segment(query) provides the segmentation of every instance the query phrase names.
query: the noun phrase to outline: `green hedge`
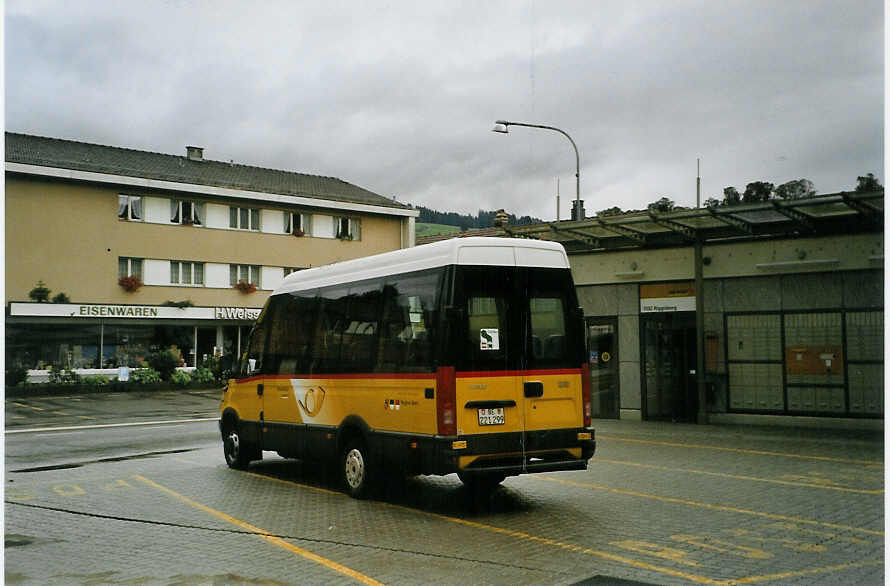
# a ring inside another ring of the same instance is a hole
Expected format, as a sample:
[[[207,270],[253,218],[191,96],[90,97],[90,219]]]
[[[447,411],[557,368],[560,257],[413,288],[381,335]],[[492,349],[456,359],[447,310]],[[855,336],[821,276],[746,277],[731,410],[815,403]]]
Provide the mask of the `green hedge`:
[[[180,386],[167,382],[140,384],[131,382],[110,381],[104,384],[90,384],[86,383],[70,384],[39,383],[23,384],[5,387],[5,393],[7,397],[26,397],[31,396],[121,392],[151,392],[165,390],[198,390],[221,389],[225,385],[217,382],[205,382],[191,381],[188,385]]]

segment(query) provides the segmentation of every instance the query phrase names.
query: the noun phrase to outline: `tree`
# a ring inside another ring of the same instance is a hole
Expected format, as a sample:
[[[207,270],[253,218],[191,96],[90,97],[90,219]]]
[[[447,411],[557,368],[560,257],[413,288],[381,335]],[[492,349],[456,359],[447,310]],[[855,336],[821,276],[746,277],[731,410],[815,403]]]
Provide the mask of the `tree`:
[[[674,201],[666,197],[661,197],[658,201],[648,204],[648,211],[669,212],[673,210],[675,206]]]
[[[717,207],[721,205],[721,200],[718,199],[714,197],[712,197],[705,200],[704,205],[705,207],[710,208]]]
[[[873,173],[869,173],[865,176],[861,176],[857,177],[857,181],[856,192],[871,192],[882,191],[883,187],[879,181],[874,175]]]
[[[599,211],[595,214],[599,217],[602,217],[618,215],[624,213],[622,209],[617,206],[613,206],[613,207]]]
[[[738,191],[735,187],[730,186],[723,189],[724,196],[724,200],[723,201],[724,205],[731,206],[739,204],[741,201],[741,196]]]
[[[42,280],[39,280],[35,287],[29,293],[29,298],[39,303],[46,302],[49,298],[51,291],[45,284]]]
[[[769,200],[774,188],[774,184],[768,182],[756,181],[747,184],[745,191],[742,197],[742,201],[745,203],[755,203]]]
[[[52,303],[70,303],[70,298],[63,292],[59,292],[59,293],[52,297]]]
[[[784,199],[788,199],[792,200],[812,197],[815,195],[814,184],[807,179],[803,179],[789,181],[775,188],[775,194],[777,198]]]

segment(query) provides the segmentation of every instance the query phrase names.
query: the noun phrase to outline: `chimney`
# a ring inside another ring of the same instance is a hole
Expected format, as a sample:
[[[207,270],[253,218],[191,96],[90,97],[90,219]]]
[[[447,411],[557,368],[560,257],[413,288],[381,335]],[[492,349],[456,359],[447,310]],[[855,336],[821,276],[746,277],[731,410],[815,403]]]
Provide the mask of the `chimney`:
[[[203,147],[190,146],[186,146],[188,160],[197,161],[203,161]]]

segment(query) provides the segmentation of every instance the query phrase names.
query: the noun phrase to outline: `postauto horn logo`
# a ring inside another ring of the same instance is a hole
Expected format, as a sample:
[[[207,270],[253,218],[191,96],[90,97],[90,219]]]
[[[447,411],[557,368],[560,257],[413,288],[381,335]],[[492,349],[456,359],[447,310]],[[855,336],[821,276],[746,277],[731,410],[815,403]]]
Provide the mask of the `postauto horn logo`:
[[[314,418],[321,411],[325,396],[325,391],[322,386],[306,388],[298,385],[300,381],[292,380],[291,383],[295,396],[296,400],[304,414],[308,418]]]

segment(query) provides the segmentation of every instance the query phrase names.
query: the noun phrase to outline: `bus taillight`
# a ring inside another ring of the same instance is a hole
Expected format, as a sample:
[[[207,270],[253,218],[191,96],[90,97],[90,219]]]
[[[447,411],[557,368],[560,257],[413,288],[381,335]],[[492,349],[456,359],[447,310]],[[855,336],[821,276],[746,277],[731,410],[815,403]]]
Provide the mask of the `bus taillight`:
[[[438,432],[439,435],[456,435],[456,392],[455,367],[439,367],[437,370],[437,379],[436,400]]]
[[[592,423],[591,386],[591,380],[589,364],[585,363],[581,365],[582,387],[583,419],[583,427],[590,427]]]

